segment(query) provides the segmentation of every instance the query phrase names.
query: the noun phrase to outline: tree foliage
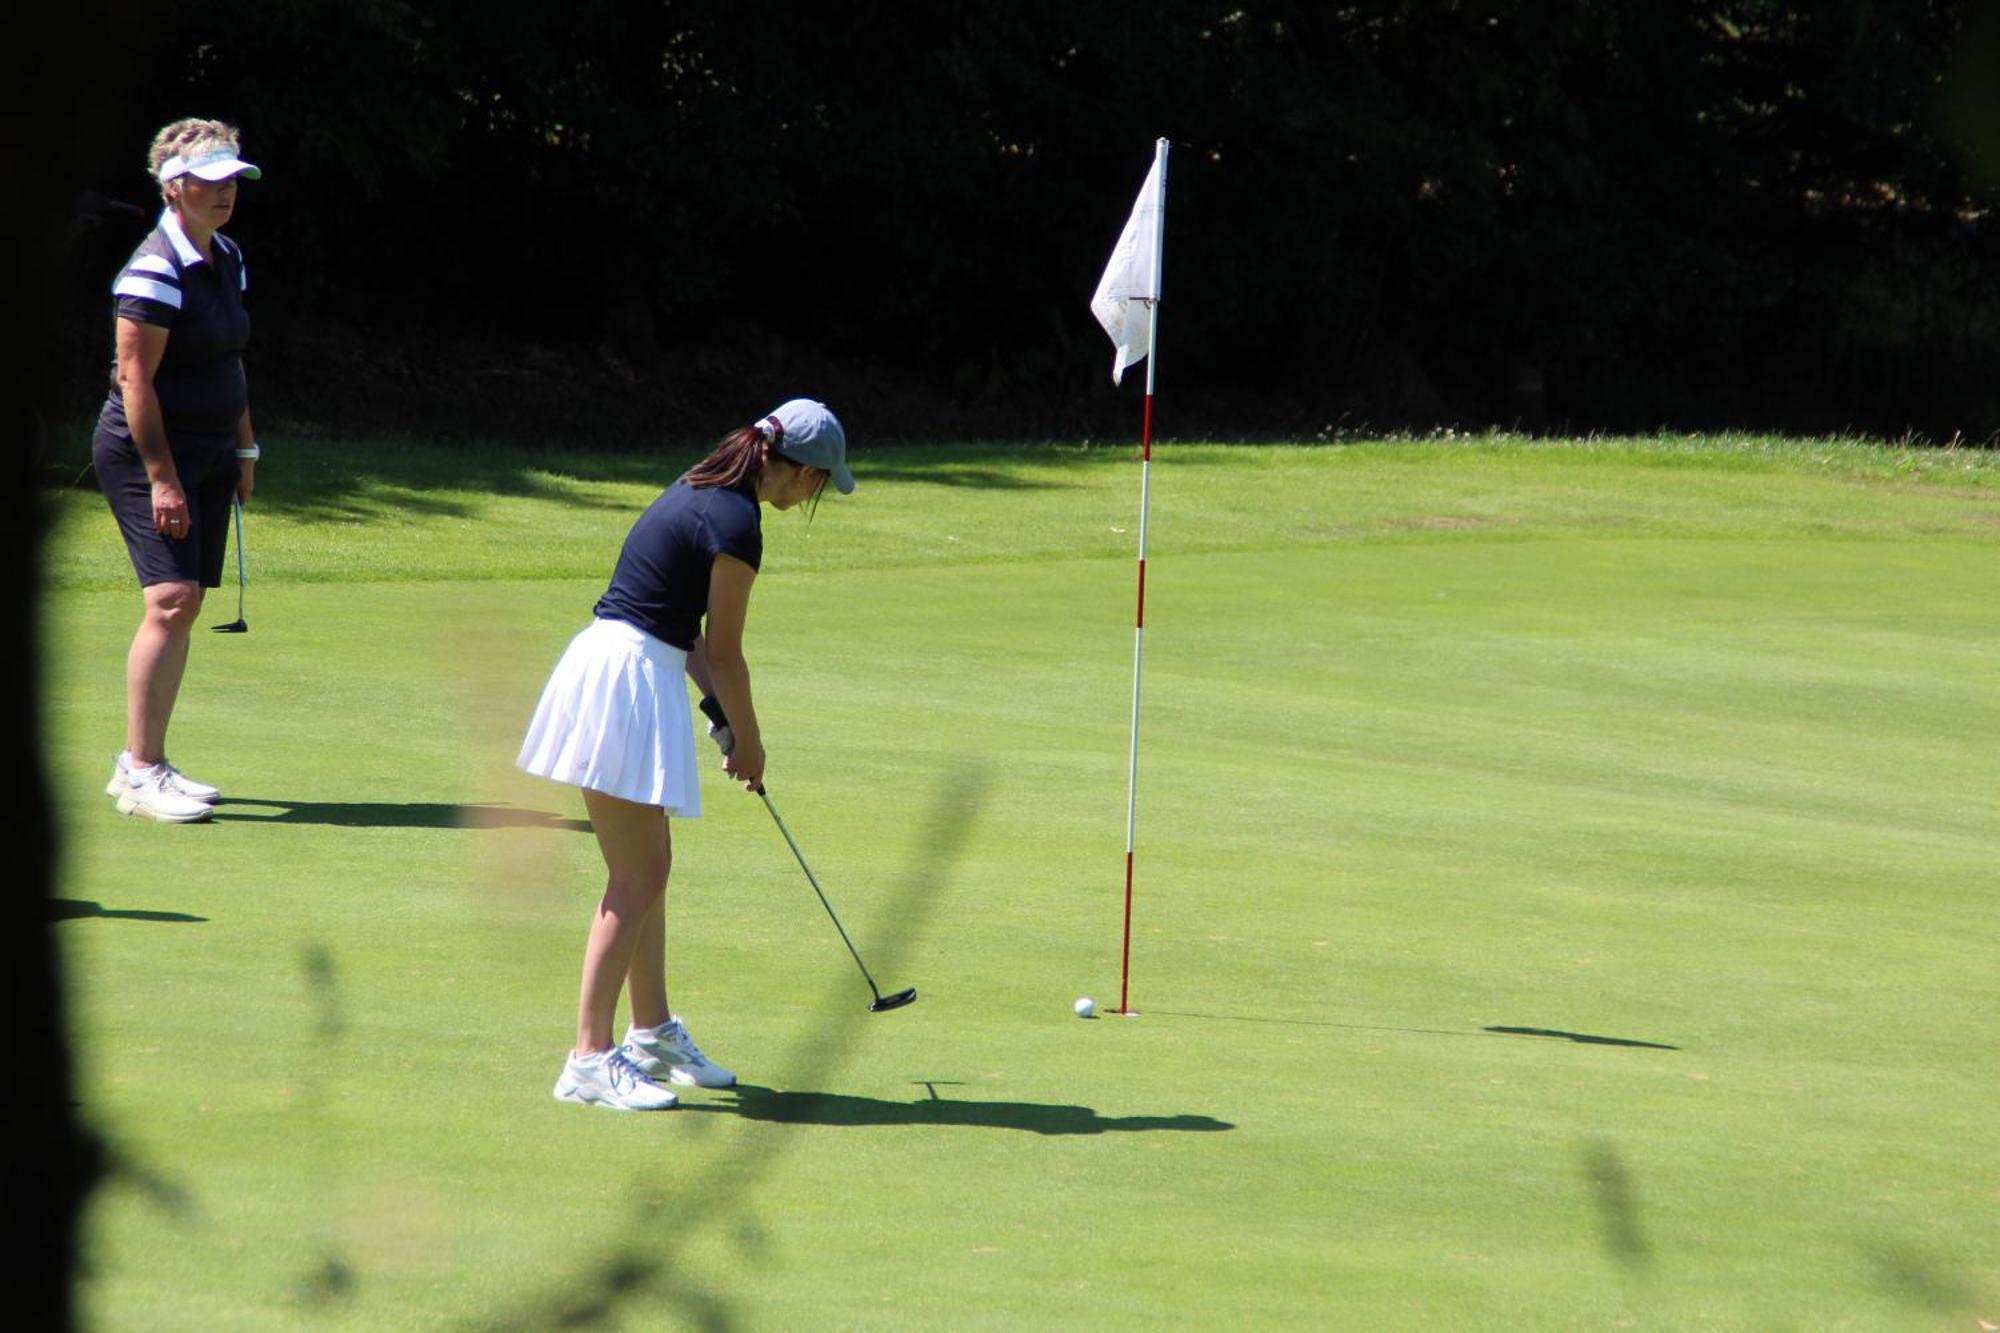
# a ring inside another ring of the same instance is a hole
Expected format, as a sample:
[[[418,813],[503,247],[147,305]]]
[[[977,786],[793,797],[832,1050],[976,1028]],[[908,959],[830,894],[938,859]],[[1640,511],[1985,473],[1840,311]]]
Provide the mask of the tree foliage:
[[[237,119],[272,169],[244,220],[264,258],[266,330],[328,329],[601,350],[638,385],[679,385],[797,366],[843,366],[885,410],[947,403],[996,430],[1104,419],[1107,352],[1084,304],[1160,134],[1173,140],[1165,334],[1175,400],[1212,430],[1515,421],[1609,428],[1678,424],[1985,432],[2000,427],[1989,176],[1953,146],[1981,144],[1982,103],[1964,95],[1991,67],[1962,0],[1723,0],[1692,7],[1647,0],[1157,0],[1148,7],[1028,0],[725,3],[709,0],[208,0],[154,11],[150,79],[132,99],[136,159],[145,125],[191,109]]]

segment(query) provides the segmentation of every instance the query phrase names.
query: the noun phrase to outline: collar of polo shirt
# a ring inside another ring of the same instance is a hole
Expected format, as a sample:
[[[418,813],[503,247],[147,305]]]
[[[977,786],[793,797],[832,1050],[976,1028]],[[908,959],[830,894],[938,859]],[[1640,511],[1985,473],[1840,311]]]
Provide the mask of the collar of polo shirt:
[[[167,236],[183,267],[206,263],[205,258],[188,237],[171,208],[164,208],[160,214],[158,226]]]

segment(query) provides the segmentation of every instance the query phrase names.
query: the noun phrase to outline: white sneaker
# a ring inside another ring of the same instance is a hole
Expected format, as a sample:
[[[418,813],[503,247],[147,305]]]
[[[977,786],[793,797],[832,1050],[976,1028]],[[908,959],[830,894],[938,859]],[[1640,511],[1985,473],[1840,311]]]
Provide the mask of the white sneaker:
[[[596,1104],[622,1110],[662,1110],[676,1107],[678,1099],[674,1093],[653,1081],[634,1061],[626,1048],[620,1047],[609,1051],[581,1058],[571,1052],[553,1091],[555,1099],[583,1104]]]
[[[189,798],[211,804],[219,800],[221,793],[219,788],[192,779],[173,766],[170,761],[164,760],[160,766],[165,770],[166,778],[163,784]],[[106,787],[106,794],[114,798],[122,796],[129,787],[132,769],[128,752],[123,752],[116,761],[113,774]]]
[[[736,1076],[732,1071],[715,1064],[704,1056],[677,1016],[673,1016],[668,1023],[655,1028],[629,1028],[625,1038],[625,1047],[639,1067],[648,1074],[657,1074],[664,1067],[670,1080],[678,1085],[723,1088],[735,1085]]]
[[[209,804],[184,794],[175,783],[170,769],[163,764],[152,769],[126,770],[126,786],[117,799],[118,812],[166,823],[200,822],[210,819],[213,813]]]

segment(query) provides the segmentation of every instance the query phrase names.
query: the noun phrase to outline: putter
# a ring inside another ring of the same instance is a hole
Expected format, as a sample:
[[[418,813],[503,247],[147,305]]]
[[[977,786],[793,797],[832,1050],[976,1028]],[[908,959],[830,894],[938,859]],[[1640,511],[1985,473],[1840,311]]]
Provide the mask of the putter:
[[[238,615],[235,621],[213,627],[213,633],[247,633],[249,627],[243,615],[243,604],[245,579],[244,568],[244,551],[242,531],[242,507],[240,501],[232,501],[236,540],[235,545],[239,584],[239,596]]]
[[[868,1007],[871,1012],[882,1012],[902,1007],[914,1002],[917,997],[916,988],[907,988],[884,997],[838,919],[796,843],[771,801],[763,785],[755,788],[794,855],[865,979],[874,997],[873,1002]]]

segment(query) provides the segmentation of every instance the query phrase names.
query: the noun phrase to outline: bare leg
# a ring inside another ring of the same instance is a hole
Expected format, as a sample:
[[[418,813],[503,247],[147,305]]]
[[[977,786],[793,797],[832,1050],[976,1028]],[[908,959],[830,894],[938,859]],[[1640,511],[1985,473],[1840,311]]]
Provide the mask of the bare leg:
[[[144,588],[145,612],[128,652],[127,673],[128,715],[126,745],[135,766],[146,767],[161,762],[165,756],[165,737],[187,664],[192,629],[203,603],[203,589],[192,581],[155,584]]]
[[[634,803],[586,788],[584,799],[608,871],[606,888],[589,933],[579,997],[576,1054],[585,1055],[610,1049],[618,992],[635,966],[649,919],[663,923],[662,901],[670,863],[666,815],[660,807]],[[664,1005],[664,935],[655,935],[660,940],[655,958],[660,971],[661,1001]]]
[[[642,920],[626,982],[631,1021],[635,1026],[651,1028],[667,1022],[670,1015],[666,993],[664,912],[665,896],[662,892]],[[671,833],[668,837],[668,874],[671,874]]]

